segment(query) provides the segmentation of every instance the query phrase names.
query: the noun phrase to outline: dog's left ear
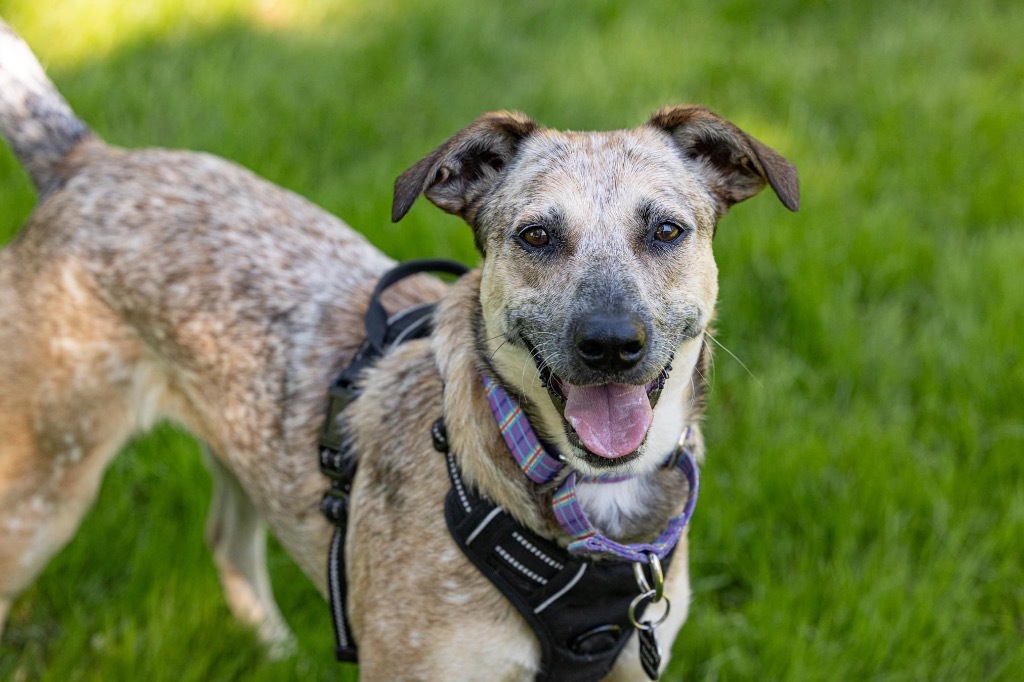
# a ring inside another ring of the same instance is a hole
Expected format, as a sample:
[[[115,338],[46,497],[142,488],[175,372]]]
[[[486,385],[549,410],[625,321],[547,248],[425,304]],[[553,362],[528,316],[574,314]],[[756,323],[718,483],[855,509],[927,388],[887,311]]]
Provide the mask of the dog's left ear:
[[[395,183],[392,211],[392,219],[395,223],[405,216],[421,192],[443,210],[461,217],[472,225],[481,201],[496,184],[504,167],[511,161],[523,140],[540,127],[534,120],[518,112],[499,111],[485,114],[453,136],[398,177]]]
[[[799,207],[799,186],[797,170],[790,162],[773,150],[747,134],[731,123],[702,107],[686,105],[666,107],[655,113],[647,124],[668,131],[684,156],[701,162],[702,171],[721,207],[720,213],[724,213],[730,206],[753,196],[768,183],[783,204],[794,213]]]

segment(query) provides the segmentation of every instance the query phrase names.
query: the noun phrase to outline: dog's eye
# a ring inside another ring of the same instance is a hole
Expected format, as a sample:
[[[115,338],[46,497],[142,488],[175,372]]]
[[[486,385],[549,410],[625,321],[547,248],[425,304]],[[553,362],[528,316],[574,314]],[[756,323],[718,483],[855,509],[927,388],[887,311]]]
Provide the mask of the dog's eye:
[[[672,242],[676,240],[683,234],[684,230],[679,224],[670,221],[666,221],[659,224],[655,229],[653,235],[655,239],[661,242],[666,243]]]
[[[550,242],[550,237],[546,229],[539,225],[530,225],[523,229],[518,235],[519,239],[528,245],[535,248],[542,248],[548,246]]]

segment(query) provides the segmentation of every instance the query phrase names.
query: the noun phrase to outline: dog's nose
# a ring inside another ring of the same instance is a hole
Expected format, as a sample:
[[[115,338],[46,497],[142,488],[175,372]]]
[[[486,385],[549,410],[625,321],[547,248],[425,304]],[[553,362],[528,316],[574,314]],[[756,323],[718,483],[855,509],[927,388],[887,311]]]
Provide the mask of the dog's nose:
[[[577,323],[574,336],[575,346],[578,357],[590,368],[601,371],[619,371],[628,369],[636,365],[644,356],[646,341],[646,332],[643,323],[635,314],[592,313],[581,318]]]

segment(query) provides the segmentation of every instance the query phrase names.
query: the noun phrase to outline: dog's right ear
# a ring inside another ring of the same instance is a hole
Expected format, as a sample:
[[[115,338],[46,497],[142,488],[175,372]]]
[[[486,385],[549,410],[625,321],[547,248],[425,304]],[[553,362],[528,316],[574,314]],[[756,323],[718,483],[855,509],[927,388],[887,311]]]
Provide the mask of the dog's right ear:
[[[540,127],[534,120],[518,112],[499,111],[485,114],[453,136],[398,177],[395,184],[391,219],[396,222],[406,215],[421,192],[437,206],[448,212],[459,216],[472,226],[481,201],[496,183],[502,170],[515,155],[522,141]]]

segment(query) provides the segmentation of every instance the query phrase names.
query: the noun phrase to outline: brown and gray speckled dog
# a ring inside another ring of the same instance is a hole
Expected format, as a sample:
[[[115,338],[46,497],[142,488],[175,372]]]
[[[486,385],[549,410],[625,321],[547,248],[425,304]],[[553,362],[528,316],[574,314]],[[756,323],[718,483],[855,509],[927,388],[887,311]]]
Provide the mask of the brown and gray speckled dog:
[[[635,476],[619,483],[581,484],[578,492],[587,513],[607,535],[626,541],[653,537],[687,497],[684,479],[657,466],[690,425],[700,454],[699,418],[717,285],[711,242],[719,216],[769,183],[787,208],[798,208],[797,172],[786,160],[729,123],[697,106],[666,107],[637,129],[603,133],[557,133],[518,113],[487,113],[404,173],[396,183],[393,219],[401,219],[420,194],[472,225],[483,266],[450,287],[425,276],[402,283],[386,302],[392,308],[441,298],[434,336],[398,347],[370,371],[349,419],[360,461],[347,546],[351,616],[365,679],[531,679],[539,662],[538,642],[517,612],[470,564],[449,537],[441,509],[449,484],[443,459],[431,447],[428,428],[443,413],[464,478],[539,534],[567,542],[550,511],[550,490],[529,482],[511,459],[488,408],[479,374],[489,372],[521,401],[535,428],[580,472],[630,471]],[[323,592],[330,530],[317,508],[325,484],[314,458],[327,387],[361,342],[362,318],[375,279],[393,263],[336,218],[232,164],[204,154],[159,150],[126,151],[105,144],[76,119],[22,41],[0,22],[0,128],[39,190],[40,202],[21,234],[0,253],[0,622],[15,598],[71,536],[95,496],[104,470],[127,437],[165,418],[182,424],[206,444],[216,484],[208,537],[231,608],[270,644],[285,644],[290,636],[271,595],[264,565],[264,522]],[[658,635],[670,643],[685,619],[689,590],[684,536],[666,581],[676,606]],[[635,638],[612,672],[614,679],[639,678]],[[651,388],[671,359],[674,367],[659,397]]]

